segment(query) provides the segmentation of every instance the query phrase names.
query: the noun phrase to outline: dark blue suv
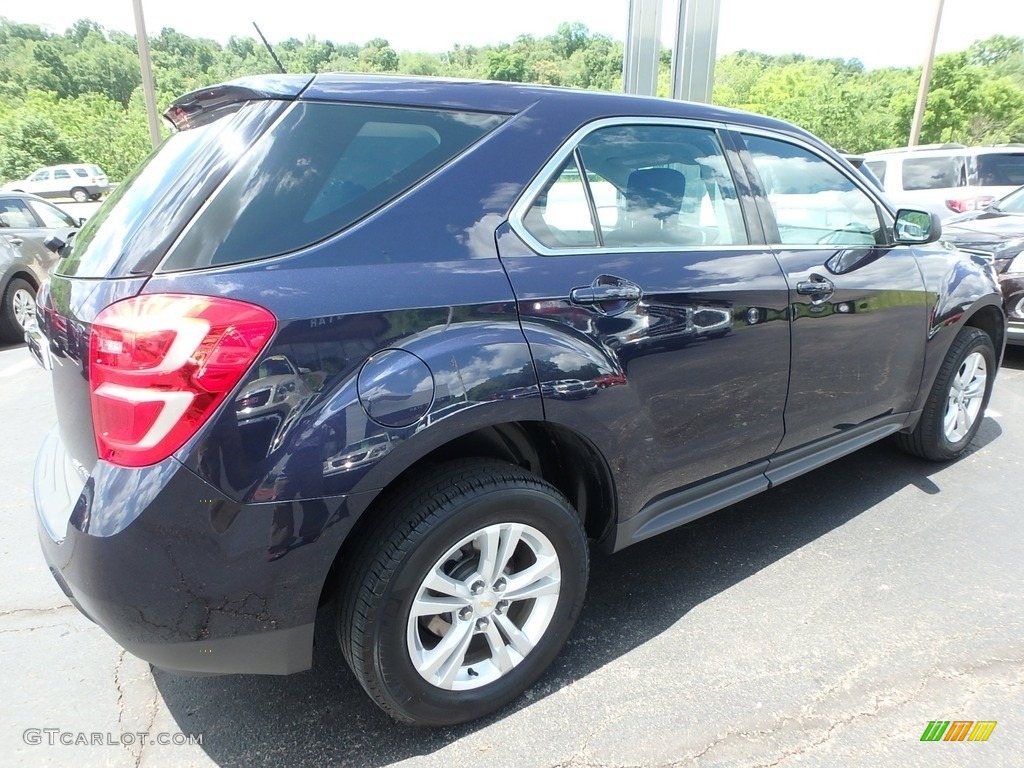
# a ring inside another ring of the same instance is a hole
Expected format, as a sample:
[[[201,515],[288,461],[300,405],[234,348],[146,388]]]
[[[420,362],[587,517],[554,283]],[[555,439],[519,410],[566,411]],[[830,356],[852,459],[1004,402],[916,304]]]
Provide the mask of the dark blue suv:
[[[34,480],[41,542],[53,575],[72,602],[131,652],[169,671],[289,674],[309,667],[317,608],[331,604],[341,649],[364,688],[391,716],[409,723],[454,724],[499,708],[537,680],[562,647],[584,600],[590,543],[615,551],[773,486],[890,434],[928,460],[948,460],[963,451],[979,427],[1004,347],[1005,321],[992,267],[936,241],[940,226],[930,214],[893,208],[842,159],[807,132],[775,120],[696,104],[509,84],[339,75],[256,77],[193,92],[166,112],[177,131],[108,200],[66,249],[39,301],[29,346],[51,374],[60,422],[41,449]]]

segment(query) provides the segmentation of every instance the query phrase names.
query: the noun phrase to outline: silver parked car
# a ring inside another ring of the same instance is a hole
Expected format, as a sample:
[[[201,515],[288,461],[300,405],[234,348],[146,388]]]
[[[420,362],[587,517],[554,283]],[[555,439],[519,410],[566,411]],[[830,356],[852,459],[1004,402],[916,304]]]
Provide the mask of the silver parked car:
[[[46,238],[58,233],[64,241],[82,223],[52,204],[29,194],[0,191],[0,318],[0,340],[13,342],[20,341],[23,337],[26,324],[34,314],[36,291],[47,277],[47,273],[58,257],[45,244]]]

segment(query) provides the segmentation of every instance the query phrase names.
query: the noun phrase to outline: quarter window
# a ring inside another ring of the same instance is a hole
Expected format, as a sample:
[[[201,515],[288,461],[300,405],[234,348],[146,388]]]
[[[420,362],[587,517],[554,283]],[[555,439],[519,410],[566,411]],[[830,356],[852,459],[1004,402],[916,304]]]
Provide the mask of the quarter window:
[[[563,248],[643,249],[690,248],[711,245],[747,244],[748,240],[734,185],[715,131],[706,129],[666,125],[620,125],[598,129],[585,137],[568,160],[537,195],[523,219],[523,225],[542,245],[555,250]]]
[[[843,173],[822,158],[805,149],[789,143],[765,137],[747,135],[744,139],[763,183],[777,223],[781,245],[828,244],[861,246],[885,243],[876,207],[871,198]]]

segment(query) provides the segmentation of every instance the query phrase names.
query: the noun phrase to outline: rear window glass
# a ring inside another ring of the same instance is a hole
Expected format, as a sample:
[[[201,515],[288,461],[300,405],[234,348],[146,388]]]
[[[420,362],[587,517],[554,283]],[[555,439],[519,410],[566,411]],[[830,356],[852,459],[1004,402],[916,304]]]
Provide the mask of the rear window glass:
[[[281,112],[285,102],[257,101],[235,106],[202,126],[173,134],[123,183],[117,187],[74,239],[70,255],[59,262],[56,271],[60,275],[86,277],[121,276],[150,273],[202,204],[226,176],[239,157]]]
[[[1011,154],[988,154],[980,155],[976,158],[978,182],[980,186],[1019,186],[1024,185],[1024,152]]]
[[[903,161],[902,174],[904,191],[939,189],[966,186],[966,177],[963,157],[954,156],[907,158]]]
[[[466,112],[299,101],[246,155],[184,235],[161,269],[168,271],[252,261],[298,250],[333,235],[386,204],[452,159],[503,121],[505,116]]]

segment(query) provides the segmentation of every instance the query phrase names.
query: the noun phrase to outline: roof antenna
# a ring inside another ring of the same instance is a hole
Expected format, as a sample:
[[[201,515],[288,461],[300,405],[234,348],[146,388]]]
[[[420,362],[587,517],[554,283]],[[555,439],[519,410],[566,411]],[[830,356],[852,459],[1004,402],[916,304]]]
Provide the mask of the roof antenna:
[[[257,24],[254,20],[252,23],[263,43],[282,74],[287,74],[286,70],[279,58],[278,58],[270,44],[265,37]]]

